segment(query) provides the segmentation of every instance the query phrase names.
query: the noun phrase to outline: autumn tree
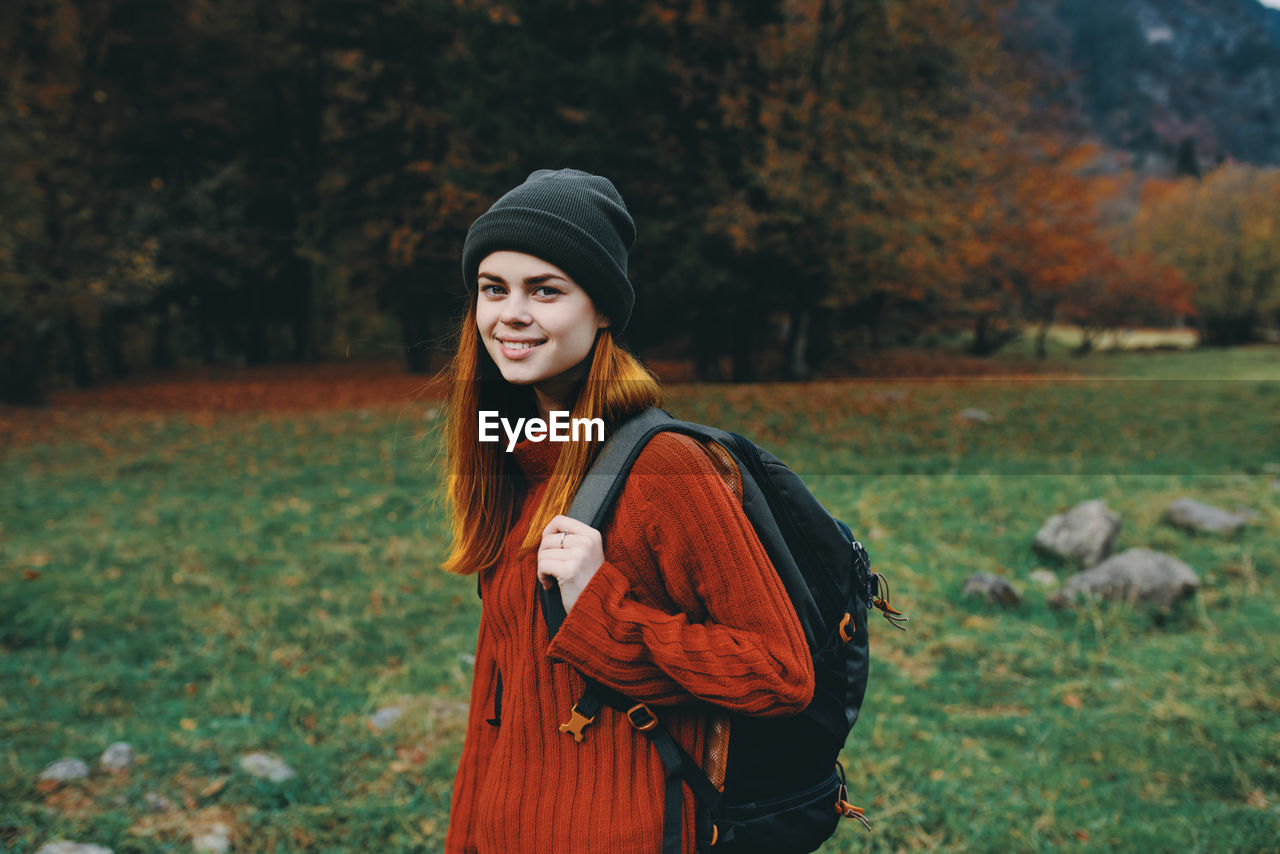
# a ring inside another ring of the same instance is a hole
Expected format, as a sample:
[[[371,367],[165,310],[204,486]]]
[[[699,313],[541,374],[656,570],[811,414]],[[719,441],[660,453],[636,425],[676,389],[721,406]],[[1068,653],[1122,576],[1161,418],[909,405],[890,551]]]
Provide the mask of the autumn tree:
[[[1194,301],[1203,344],[1218,345],[1241,343],[1255,338],[1262,323],[1275,323],[1280,306],[1280,170],[1229,163],[1204,176],[1203,180],[1151,181],[1144,189],[1141,206],[1128,239],[1130,245],[1172,266],[1195,286]]]
[[[1193,289],[1178,271],[1147,254],[1116,251],[1110,244],[1099,244],[1090,262],[1088,274],[1074,281],[1064,294],[1060,314],[1063,321],[1076,324],[1081,330],[1081,341],[1074,351],[1077,356],[1092,352],[1101,334],[1134,325],[1165,326],[1182,317],[1196,314],[1192,299]]]

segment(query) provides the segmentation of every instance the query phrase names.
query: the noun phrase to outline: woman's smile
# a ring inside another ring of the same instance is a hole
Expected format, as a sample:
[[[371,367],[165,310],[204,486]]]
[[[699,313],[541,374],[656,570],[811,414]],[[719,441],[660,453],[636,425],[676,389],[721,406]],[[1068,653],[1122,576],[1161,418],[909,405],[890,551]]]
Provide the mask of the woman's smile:
[[[547,339],[522,340],[498,336],[502,354],[505,358],[513,360],[522,360],[530,357],[536,349],[545,343]]]

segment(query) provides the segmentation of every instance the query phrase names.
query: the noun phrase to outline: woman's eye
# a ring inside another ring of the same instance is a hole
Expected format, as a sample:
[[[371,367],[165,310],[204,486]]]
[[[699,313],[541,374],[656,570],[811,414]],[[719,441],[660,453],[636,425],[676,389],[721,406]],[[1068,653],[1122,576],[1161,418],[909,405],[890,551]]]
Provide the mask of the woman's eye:
[[[553,297],[560,294],[560,290],[554,287],[542,285],[544,286],[538,286],[534,289],[534,293],[539,296],[548,297]]]
[[[494,284],[489,284],[480,286],[480,292],[485,295],[490,297],[499,296],[506,292],[502,286]]]

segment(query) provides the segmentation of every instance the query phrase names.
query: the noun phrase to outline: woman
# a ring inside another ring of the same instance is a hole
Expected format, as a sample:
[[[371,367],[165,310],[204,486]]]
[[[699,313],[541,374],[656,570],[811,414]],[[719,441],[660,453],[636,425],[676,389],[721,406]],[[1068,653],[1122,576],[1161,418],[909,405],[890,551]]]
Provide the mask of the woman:
[[[563,516],[599,447],[595,442],[520,441],[509,454],[506,442],[479,442],[478,413],[495,410],[509,422],[566,410],[575,418],[602,418],[609,430],[632,414],[662,401],[655,379],[612,339],[629,319],[635,296],[625,269],[636,228],[615,186],[603,177],[567,169],[538,171],[498,200],[469,230],[463,253],[463,275],[472,297],[452,367],[446,441],[453,540],[446,570],[479,576],[482,610],[466,739],[453,790],[447,854],[510,854],[514,852],[648,854],[661,850],[665,769],[650,742],[619,712],[605,706],[577,740],[560,730],[584,685],[576,670],[651,707],[691,756],[707,756],[709,722],[716,706],[754,715],[785,715],[803,710],[813,694],[813,670],[801,627],[778,578],[711,452],[688,437],[662,432],[641,452],[604,532]],[[568,615],[551,643],[538,604],[536,585],[557,585]],[[685,790],[683,851],[694,851],[694,809]]]

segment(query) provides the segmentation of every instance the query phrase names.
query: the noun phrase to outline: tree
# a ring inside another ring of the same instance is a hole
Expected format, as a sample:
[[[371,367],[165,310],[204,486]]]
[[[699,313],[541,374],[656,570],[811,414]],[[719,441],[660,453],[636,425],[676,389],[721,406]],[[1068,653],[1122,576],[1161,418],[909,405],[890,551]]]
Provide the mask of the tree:
[[[1150,181],[1144,189],[1140,208],[1127,239],[1129,245],[1177,269],[1195,287],[1194,300],[1202,342],[1211,345],[1237,344],[1256,338],[1258,327],[1280,309],[1280,171],[1229,163],[1206,175],[1202,180]]]

